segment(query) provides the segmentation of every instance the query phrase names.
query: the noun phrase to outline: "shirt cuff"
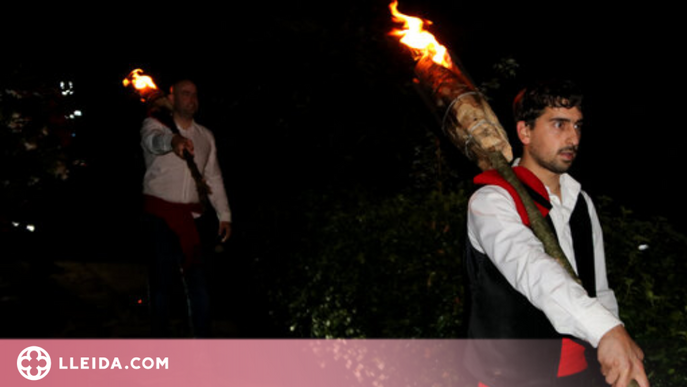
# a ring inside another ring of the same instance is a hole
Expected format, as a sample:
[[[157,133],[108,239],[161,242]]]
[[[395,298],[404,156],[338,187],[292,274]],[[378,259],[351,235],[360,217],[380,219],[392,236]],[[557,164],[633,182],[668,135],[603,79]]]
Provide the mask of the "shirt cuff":
[[[599,342],[604,335],[613,328],[619,325],[623,325],[623,323],[608,310],[599,303],[597,303],[596,306],[587,312],[584,317],[584,325],[588,335],[587,340],[594,348],[598,347]]]
[[[220,222],[227,222],[231,223],[231,213],[218,213],[218,218]]]
[[[159,136],[159,144],[158,144],[162,153],[167,153],[172,151],[172,140],[175,134],[171,133],[165,133],[165,134]]]

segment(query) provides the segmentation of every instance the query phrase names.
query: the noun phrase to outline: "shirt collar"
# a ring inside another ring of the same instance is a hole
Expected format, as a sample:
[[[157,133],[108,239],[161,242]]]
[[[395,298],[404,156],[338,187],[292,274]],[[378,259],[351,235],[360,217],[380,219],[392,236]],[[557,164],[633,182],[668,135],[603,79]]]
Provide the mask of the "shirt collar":
[[[574,208],[575,205],[580,192],[581,192],[581,184],[568,174],[564,172],[561,176],[560,184],[561,182],[561,189],[562,201],[564,206],[570,208]]]
[[[187,133],[190,132],[194,131],[196,127],[196,123],[193,119],[190,125],[187,129],[183,129],[179,124],[179,123],[175,121],[175,124],[180,131],[186,131]]]
[[[573,208],[576,203],[577,198],[581,190],[581,184],[570,175],[567,173],[562,173],[560,179],[561,188],[562,204],[566,207]],[[520,162],[521,158],[516,158],[513,162],[513,166],[518,166]],[[549,187],[546,187],[548,193],[550,198],[555,196],[550,191]]]

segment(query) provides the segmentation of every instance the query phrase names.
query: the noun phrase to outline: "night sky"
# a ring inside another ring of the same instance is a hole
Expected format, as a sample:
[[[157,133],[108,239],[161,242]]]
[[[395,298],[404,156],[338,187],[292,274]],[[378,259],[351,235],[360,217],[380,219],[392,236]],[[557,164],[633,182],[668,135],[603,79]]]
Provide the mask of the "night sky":
[[[141,67],[163,87],[180,77],[191,77],[200,86],[201,110],[197,120],[214,130],[236,224],[247,222],[257,212],[288,206],[288,202],[306,190],[322,192],[361,184],[388,193],[404,185],[413,149],[435,122],[412,87],[413,62],[393,37],[385,35],[392,27],[386,1],[354,0],[339,3],[310,1],[256,2],[230,6],[198,2],[177,8],[123,3],[84,9],[62,4],[52,10],[6,12],[3,27],[3,66],[20,64],[41,76],[57,76],[72,80],[83,107],[83,125],[74,142],[88,166],[74,173],[74,188],[55,215],[85,225],[102,238],[126,238],[136,214],[142,168],[138,131],[144,108],[120,83],[131,69]],[[586,118],[581,153],[573,173],[592,195],[606,195],[650,215],[663,215],[682,223],[687,206],[664,199],[665,193],[678,189],[684,128],[681,119],[684,80],[678,59],[684,34],[675,10],[652,3],[651,9],[626,7],[606,11],[590,4],[548,5],[542,9],[523,5],[468,4],[464,1],[415,1],[400,2],[400,11],[433,20],[433,31],[461,62],[477,85],[491,77],[493,63],[510,56],[520,65],[517,80],[504,84],[498,93],[509,97],[491,101],[505,128],[513,128],[509,113],[510,99],[526,79],[553,76],[574,78],[587,93]],[[475,171],[461,164],[459,173],[469,180]]]

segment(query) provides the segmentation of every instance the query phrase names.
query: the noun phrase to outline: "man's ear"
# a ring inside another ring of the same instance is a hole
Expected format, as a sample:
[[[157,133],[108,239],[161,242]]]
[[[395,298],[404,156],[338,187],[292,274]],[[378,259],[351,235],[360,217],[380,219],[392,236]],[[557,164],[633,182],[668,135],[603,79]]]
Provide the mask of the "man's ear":
[[[531,129],[529,125],[524,121],[518,121],[516,125],[517,134],[519,139],[523,145],[528,145],[530,141],[530,135]]]

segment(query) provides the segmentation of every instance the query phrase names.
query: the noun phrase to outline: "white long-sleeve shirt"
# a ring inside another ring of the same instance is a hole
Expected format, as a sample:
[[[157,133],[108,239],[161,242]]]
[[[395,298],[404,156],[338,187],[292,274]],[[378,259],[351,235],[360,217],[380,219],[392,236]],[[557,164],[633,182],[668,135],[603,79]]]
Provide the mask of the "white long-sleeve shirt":
[[[186,161],[172,152],[171,140],[174,135],[171,130],[154,118],[146,118],[143,123],[141,130],[141,141],[146,169],[143,184],[143,193],[154,196],[172,203],[198,203],[199,199],[195,182]],[[216,152],[215,140],[213,135],[208,129],[194,121],[188,129],[179,129],[180,134],[194,142],[194,159],[200,172],[205,179],[211,191],[208,199],[218,215],[220,221],[231,222],[231,213]]]
[[[602,336],[612,328],[622,323],[618,317],[618,303],[608,284],[601,227],[591,199],[582,191],[582,196],[587,202],[591,218],[595,253],[595,273],[597,298],[590,298],[582,286],[575,282],[557,262],[545,253],[543,245],[530,229],[524,225],[516,209],[514,201],[505,188],[489,185],[478,189],[470,199],[468,215],[468,239],[476,250],[487,255],[512,286],[523,295],[536,307],[543,311],[556,330],[562,334],[569,334],[584,340],[597,347]],[[569,221],[581,188],[580,184],[565,173],[561,178],[561,200],[547,188],[552,208],[549,213],[562,249],[577,271]]]

